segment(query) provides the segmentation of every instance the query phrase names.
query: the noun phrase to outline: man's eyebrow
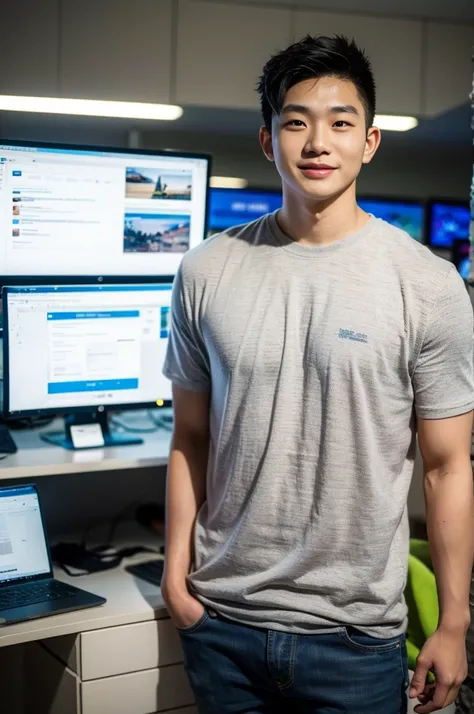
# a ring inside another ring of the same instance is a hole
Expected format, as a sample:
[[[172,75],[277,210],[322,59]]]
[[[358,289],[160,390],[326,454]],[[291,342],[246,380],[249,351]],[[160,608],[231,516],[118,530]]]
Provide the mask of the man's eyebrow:
[[[339,106],[334,106],[330,108],[330,113],[335,114],[343,113],[347,113],[351,114],[355,116],[360,116],[359,112],[355,106],[351,105],[341,105]]]
[[[312,113],[310,109],[305,105],[293,104],[289,104],[282,107],[281,114],[295,113],[299,113],[308,116]],[[347,113],[356,116],[360,116],[360,114],[356,107],[352,105],[337,105],[329,108],[329,113],[334,114]]]
[[[294,113],[298,113],[306,115],[310,115],[311,113],[310,109],[306,105],[292,104],[288,104],[283,107],[281,111],[282,114],[286,114],[294,112]]]

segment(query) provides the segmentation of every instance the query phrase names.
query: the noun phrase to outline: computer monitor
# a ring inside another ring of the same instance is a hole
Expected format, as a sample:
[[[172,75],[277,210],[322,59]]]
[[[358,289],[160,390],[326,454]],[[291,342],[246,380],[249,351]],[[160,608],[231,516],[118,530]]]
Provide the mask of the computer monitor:
[[[199,244],[207,234],[207,200],[210,160],[208,155],[169,151],[151,151],[7,141],[0,141],[0,281],[5,286],[8,276],[23,276],[28,284],[35,284],[35,276],[153,276],[174,276],[185,251]]]
[[[76,285],[7,287],[3,288],[4,320],[3,354],[4,358],[4,414],[8,418],[48,414],[67,414],[65,432],[44,436],[47,441],[70,448],[81,446],[98,446],[140,442],[141,440],[110,433],[106,414],[110,410],[171,406],[171,383],[162,374],[169,333],[172,284],[129,284],[118,285]]]
[[[467,281],[469,277],[470,267],[470,241],[463,239],[455,239],[453,242],[451,259],[463,279]]]
[[[423,242],[424,222],[424,206],[420,203],[402,200],[374,198],[358,198],[358,205],[364,210],[407,232],[411,237],[420,242]]]
[[[456,239],[462,239],[467,240],[469,236],[470,212],[468,203],[449,201],[431,201],[428,207],[427,229],[429,245],[434,248],[449,250],[453,248],[453,241]]]
[[[220,232],[237,225],[249,223],[268,213],[275,211],[282,206],[282,195],[281,190],[245,189],[226,189],[214,188],[210,190],[209,234]]]

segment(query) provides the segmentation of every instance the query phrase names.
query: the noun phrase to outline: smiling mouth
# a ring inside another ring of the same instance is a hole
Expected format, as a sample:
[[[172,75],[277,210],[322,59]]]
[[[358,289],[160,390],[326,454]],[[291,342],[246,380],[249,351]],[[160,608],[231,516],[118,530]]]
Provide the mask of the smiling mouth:
[[[335,170],[336,168],[325,165],[310,164],[308,165],[304,165],[299,167],[301,171],[306,177],[311,178],[324,178],[330,176]]]

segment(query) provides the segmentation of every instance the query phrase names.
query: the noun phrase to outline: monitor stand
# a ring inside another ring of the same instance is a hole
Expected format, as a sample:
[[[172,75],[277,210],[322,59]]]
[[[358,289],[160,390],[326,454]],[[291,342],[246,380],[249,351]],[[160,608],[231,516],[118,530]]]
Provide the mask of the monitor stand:
[[[64,432],[52,432],[41,434],[41,438],[46,442],[71,450],[143,444],[143,439],[138,437],[110,431],[107,412],[102,411],[66,416],[64,420]]]

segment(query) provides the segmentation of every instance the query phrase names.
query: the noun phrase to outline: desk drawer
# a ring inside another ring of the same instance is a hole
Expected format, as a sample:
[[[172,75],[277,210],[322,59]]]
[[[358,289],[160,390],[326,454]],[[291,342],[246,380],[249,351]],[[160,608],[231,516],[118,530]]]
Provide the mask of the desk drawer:
[[[82,714],[103,714],[108,711],[117,714],[151,714],[181,707],[185,707],[194,703],[194,698],[183,665],[175,665],[167,667],[86,682],[81,685]]]
[[[130,673],[181,663],[183,658],[179,636],[170,618],[93,631],[82,633],[80,645],[81,649],[81,677],[82,681]]]
[[[181,663],[183,658],[179,636],[170,619],[157,620],[85,632],[77,636],[56,638],[44,641],[44,646],[64,663],[84,681],[130,673]]]

